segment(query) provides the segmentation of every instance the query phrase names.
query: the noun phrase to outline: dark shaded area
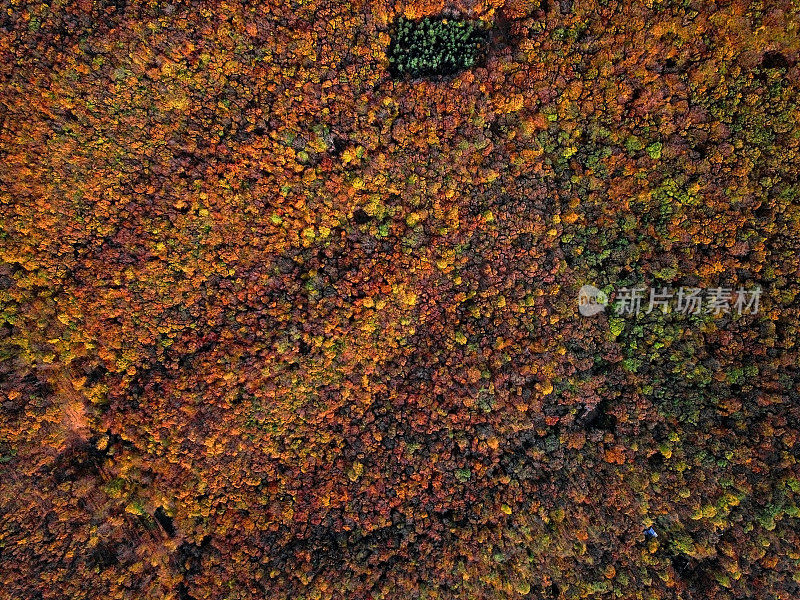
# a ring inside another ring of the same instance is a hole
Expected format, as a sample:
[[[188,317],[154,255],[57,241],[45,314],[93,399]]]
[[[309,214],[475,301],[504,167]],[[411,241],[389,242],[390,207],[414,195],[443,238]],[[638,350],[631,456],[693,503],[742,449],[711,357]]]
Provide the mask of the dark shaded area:
[[[596,407],[586,414],[581,421],[582,426],[587,430],[598,430],[614,432],[617,424],[617,418],[608,412],[610,404],[607,400],[602,400]]]
[[[84,442],[72,446],[60,453],[54,462],[45,468],[47,474],[53,477],[54,481],[58,484],[83,478],[98,476],[104,453],[100,451],[90,442]]]
[[[204,553],[208,548],[211,540],[210,536],[205,536],[199,545],[193,543],[185,542],[178,547],[177,553],[175,558],[179,572],[186,576],[193,576],[199,574],[201,570],[202,557]]]
[[[687,585],[698,593],[704,594],[715,586],[714,571],[720,568],[718,559],[708,559],[698,560],[682,554],[677,554],[670,559],[671,564],[677,575],[686,582]]]
[[[195,600],[194,597],[189,594],[185,582],[179,583],[177,591],[179,600]]]
[[[368,223],[372,218],[371,216],[367,214],[364,210],[359,208],[353,212],[353,218],[356,223],[360,225]]]
[[[764,69],[787,69],[790,65],[788,60],[785,55],[777,51],[769,51],[764,54],[761,63],[761,67]]]
[[[154,517],[159,524],[164,530],[168,536],[172,537],[176,534],[176,530],[173,523],[173,519],[165,513],[163,507],[158,507],[154,513]]]
[[[101,572],[115,565],[119,564],[119,559],[116,545],[109,543],[100,542],[90,553],[87,560],[87,566],[91,569]]]

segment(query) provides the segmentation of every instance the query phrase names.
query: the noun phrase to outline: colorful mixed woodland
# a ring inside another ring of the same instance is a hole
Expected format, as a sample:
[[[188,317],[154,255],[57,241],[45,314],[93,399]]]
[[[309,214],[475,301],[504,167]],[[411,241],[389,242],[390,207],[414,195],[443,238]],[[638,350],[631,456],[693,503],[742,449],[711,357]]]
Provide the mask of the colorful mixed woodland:
[[[642,599],[795,600],[800,597],[800,165],[800,4],[795,0],[618,0],[180,1],[5,0],[0,7],[0,599],[388,599]],[[759,310],[644,310],[618,314],[613,303],[592,317],[580,314],[579,289],[593,285],[615,301],[621,288],[722,289],[761,289]]]

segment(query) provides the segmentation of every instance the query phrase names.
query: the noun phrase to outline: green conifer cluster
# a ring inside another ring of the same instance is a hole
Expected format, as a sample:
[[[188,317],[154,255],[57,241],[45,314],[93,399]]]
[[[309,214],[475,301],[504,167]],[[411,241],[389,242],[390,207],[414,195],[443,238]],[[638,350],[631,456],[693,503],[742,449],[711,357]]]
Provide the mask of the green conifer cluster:
[[[413,21],[401,16],[396,22],[389,52],[390,67],[396,76],[408,75],[415,77],[451,74],[472,67],[480,61],[485,48],[487,28],[481,21],[456,19],[436,16]]]

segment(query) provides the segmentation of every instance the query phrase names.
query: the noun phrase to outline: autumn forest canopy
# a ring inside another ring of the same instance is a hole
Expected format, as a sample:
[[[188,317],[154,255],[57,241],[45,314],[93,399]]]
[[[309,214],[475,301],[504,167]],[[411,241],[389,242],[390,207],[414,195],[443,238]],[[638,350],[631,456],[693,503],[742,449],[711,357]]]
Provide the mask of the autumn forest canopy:
[[[800,4],[794,0],[553,0],[166,2],[8,0],[0,5],[0,599],[349,600],[487,599],[795,600],[800,597],[800,356],[798,349],[800,314]],[[720,302],[677,311],[686,290],[732,291]],[[645,289],[641,310],[617,310],[626,292]],[[739,290],[759,290],[759,303],[742,312]],[[652,310],[651,290],[678,300]],[[595,314],[584,314],[584,290],[590,290]]]

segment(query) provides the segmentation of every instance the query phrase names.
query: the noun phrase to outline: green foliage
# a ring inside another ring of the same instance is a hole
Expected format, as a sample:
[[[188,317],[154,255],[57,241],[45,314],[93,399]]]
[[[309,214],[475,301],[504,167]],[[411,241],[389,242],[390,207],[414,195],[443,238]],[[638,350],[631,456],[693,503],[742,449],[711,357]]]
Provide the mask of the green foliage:
[[[389,61],[394,74],[400,76],[408,74],[413,77],[451,74],[475,66],[479,61],[484,51],[487,27],[481,22],[437,17],[430,17],[415,21],[400,17],[396,23],[394,33],[389,50]]]

